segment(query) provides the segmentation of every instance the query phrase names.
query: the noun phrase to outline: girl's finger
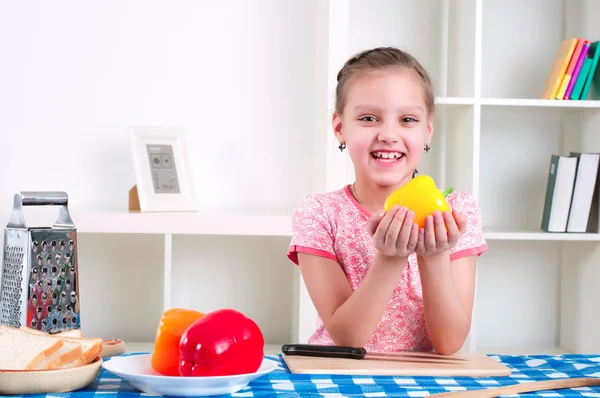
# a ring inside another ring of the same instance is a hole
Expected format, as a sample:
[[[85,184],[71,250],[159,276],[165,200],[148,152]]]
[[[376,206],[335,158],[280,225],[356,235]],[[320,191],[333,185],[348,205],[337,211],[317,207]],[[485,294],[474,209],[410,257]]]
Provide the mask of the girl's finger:
[[[416,247],[416,249],[417,253],[421,254],[425,253],[426,249],[425,244],[425,232],[424,228],[419,228],[418,235],[418,241]]]
[[[447,230],[448,241],[453,242],[457,240],[460,234],[459,229],[457,225],[451,212],[447,211],[443,214],[444,219]]]
[[[427,216],[425,220],[425,246],[426,250],[430,251],[434,251],[436,248],[436,240],[434,224],[433,216]]]
[[[401,207],[396,213],[388,228],[385,238],[385,246],[389,248],[395,248],[397,244],[399,232],[400,232],[407,210],[406,207]]]
[[[408,211],[405,217],[404,216],[404,221],[400,230],[396,244],[396,249],[405,249],[407,248],[414,220],[414,215],[415,215],[413,211]]]
[[[418,224],[414,223],[413,222],[411,229],[411,230],[406,248],[409,252],[412,252],[417,250],[417,246],[419,241],[419,229]]]
[[[467,229],[467,220],[466,216],[462,213],[456,210],[453,210],[453,214],[454,218],[455,219],[459,229],[460,233],[465,233]]]
[[[383,245],[385,242],[385,238],[390,224],[395,215],[398,210],[398,206],[394,206],[384,215],[382,219],[379,223],[373,235],[373,239],[377,242],[379,242]]]
[[[376,231],[378,226],[382,220],[385,215],[385,213],[379,213],[381,214],[374,213],[368,219],[366,228],[370,236],[374,235]]]
[[[449,233],[447,232],[446,227],[442,213],[438,211],[435,211],[433,216],[434,218],[434,232],[436,236],[436,247],[440,247],[445,246],[448,242],[449,237]]]

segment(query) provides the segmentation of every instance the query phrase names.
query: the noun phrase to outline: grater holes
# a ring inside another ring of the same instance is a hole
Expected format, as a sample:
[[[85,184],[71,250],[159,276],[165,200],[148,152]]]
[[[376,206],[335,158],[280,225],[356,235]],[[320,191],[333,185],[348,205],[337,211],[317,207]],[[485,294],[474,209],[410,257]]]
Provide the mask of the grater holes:
[[[22,247],[13,245],[5,245],[2,282],[0,297],[0,323],[17,327],[21,326],[20,322],[22,314],[20,303],[23,290],[22,286],[23,276],[22,274],[24,265],[23,263],[24,251]]]
[[[57,242],[54,240],[52,240],[51,243],[51,251],[56,251],[57,247]]]

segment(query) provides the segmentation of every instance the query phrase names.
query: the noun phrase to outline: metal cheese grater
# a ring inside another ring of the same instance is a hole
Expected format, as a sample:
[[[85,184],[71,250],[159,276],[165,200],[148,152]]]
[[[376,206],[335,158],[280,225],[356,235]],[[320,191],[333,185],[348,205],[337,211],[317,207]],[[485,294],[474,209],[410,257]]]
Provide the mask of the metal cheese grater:
[[[4,252],[2,274],[0,289],[0,324],[16,327],[27,327],[51,333],[72,329],[79,329],[80,325],[76,229],[72,221],[67,207],[69,198],[65,192],[19,192],[15,194],[12,213],[4,234]],[[47,206],[49,205],[60,206],[58,216],[54,225],[50,227],[28,227],[25,223],[22,210],[22,206]]]

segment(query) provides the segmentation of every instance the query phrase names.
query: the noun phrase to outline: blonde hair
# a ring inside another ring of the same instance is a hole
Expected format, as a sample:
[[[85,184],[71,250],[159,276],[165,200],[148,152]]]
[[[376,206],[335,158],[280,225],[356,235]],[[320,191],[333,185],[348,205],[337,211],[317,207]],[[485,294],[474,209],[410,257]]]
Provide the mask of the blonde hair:
[[[344,108],[348,82],[354,74],[360,71],[366,71],[376,69],[391,68],[395,67],[411,69],[418,74],[422,81],[425,94],[425,100],[428,114],[431,115],[435,113],[435,101],[433,85],[429,76],[421,64],[410,54],[394,47],[379,47],[358,53],[348,60],[341,69],[336,77],[338,82],[336,90],[335,112],[341,114]]]

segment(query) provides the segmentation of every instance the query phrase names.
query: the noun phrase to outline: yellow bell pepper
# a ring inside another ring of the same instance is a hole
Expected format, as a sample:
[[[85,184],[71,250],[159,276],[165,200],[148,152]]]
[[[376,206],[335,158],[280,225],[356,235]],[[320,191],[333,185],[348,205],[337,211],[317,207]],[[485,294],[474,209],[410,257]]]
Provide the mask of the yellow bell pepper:
[[[384,210],[387,212],[395,205],[406,207],[415,213],[414,222],[418,224],[420,228],[424,228],[425,224],[425,218],[438,210],[443,213],[443,212],[451,210],[445,198],[448,194],[452,192],[452,187],[442,192],[437,188],[434,181],[430,176],[424,175],[420,175],[415,177],[406,184],[389,195],[384,204]]]

